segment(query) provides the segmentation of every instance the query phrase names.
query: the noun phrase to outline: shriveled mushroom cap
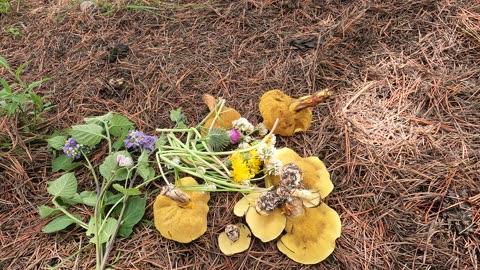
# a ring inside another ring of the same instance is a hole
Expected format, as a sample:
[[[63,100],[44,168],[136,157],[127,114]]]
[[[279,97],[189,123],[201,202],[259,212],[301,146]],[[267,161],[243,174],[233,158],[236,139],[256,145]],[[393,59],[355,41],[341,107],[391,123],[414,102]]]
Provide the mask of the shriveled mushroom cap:
[[[241,114],[236,110],[227,106],[223,106],[217,118],[215,118],[216,113],[215,111],[216,101],[214,97],[208,94],[204,94],[203,97],[204,103],[209,107],[210,113],[207,119],[203,125],[207,129],[211,127],[214,128],[220,128],[229,129],[233,127],[232,122],[241,118]],[[213,121],[213,126],[212,124]]]
[[[276,119],[280,119],[274,133],[283,136],[291,136],[296,132],[307,130],[310,126],[312,119],[312,110],[309,108],[305,108],[298,111],[293,111],[289,109],[290,105],[296,100],[286,94],[280,90],[277,89],[268,91],[262,95],[259,104],[259,109],[266,127],[271,130],[275,123]]]
[[[247,195],[238,202],[237,203],[234,208],[234,214],[238,216],[245,216],[246,222],[250,228],[254,236],[258,238],[263,242],[268,242],[274,239],[280,235],[284,229],[286,224],[286,218],[283,214],[281,209],[276,209],[268,215],[262,215],[257,212],[255,208],[255,203],[260,194],[258,193],[252,193]]]
[[[184,207],[168,197],[163,195],[158,195],[154,204],[154,222],[157,229],[162,235],[163,237],[182,243],[188,243],[196,239],[205,233],[207,229],[207,214],[209,210],[208,203],[210,196],[208,193],[200,192],[194,191],[196,192],[184,192],[190,197],[191,202],[188,206]],[[199,185],[192,177],[186,177],[177,181],[177,186],[188,185]]]
[[[239,230],[239,238],[234,242],[227,236],[226,232],[219,233],[218,241],[219,247],[222,253],[228,256],[245,251],[249,247],[251,240],[251,233],[248,227],[241,223],[235,224]]]
[[[303,264],[315,264],[320,262],[329,256],[333,251],[335,247],[335,240],[341,235],[341,222],[337,213],[324,203],[315,208],[309,208],[305,209],[305,213],[301,217],[294,219],[288,219],[285,230],[287,233],[276,243],[279,250],[293,260]]]
[[[326,167],[321,160],[317,157],[311,157],[303,158],[298,155],[295,151],[289,148],[284,147],[276,151],[276,156],[283,164],[287,164],[292,162],[298,165],[302,172],[303,178],[303,182],[306,188],[310,190],[317,190],[319,193],[321,198],[327,197],[333,189],[333,184],[330,179],[330,175]],[[277,185],[280,181],[280,176],[268,175],[265,179],[267,186]]]

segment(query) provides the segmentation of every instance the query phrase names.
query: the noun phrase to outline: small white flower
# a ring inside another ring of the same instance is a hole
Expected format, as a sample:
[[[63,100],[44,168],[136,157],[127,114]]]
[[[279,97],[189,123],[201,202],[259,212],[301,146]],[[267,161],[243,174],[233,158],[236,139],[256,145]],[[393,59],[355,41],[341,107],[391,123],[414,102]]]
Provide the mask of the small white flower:
[[[276,143],[276,136],[273,134],[271,134],[268,139],[267,142],[270,146],[274,146]]]
[[[243,136],[242,139],[243,142],[246,143],[250,143],[251,142],[253,138],[251,136],[247,135],[248,136]]]
[[[262,143],[258,146],[257,151],[258,155],[261,160],[264,161],[265,161],[271,157],[275,154],[276,148],[272,145],[268,146],[267,144],[263,143]]]
[[[133,165],[133,160],[131,158],[121,154],[118,154],[117,157],[116,162],[117,166],[122,167],[128,167]]]
[[[196,173],[197,173],[202,176],[204,176],[206,172],[206,168],[201,166],[200,166],[196,168]]]
[[[215,184],[211,182],[207,183],[205,183],[204,186],[204,190],[205,192],[209,192],[217,190],[217,188]]]
[[[253,125],[247,119],[242,117],[236,120],[232,121],[233,128],[240,131],[245,134],[249,134],[253,132],[255,129]]]
[[[265,163],[265,165],[266,173],[270,175],[280,175],[283,165],[281,161],[280,160],[273,157],[270,157]]]
[[[258,131],[259,136],[263,136],[262,137],[266,135],[267,133],[268,135],[268,130],[264,123],[258,123],[256,126],[256,128]]]
[[[181,161],[179,157],[178,156],[174,156],[171,160],[171,162],[175,164],[175,165],[179,165]],[[173,169],[173,167],[169,165],[167,165],[165,166],[169,169]]]
[[[246,143],[247,142],[243,142],[238,145],[238,149],[244,149],[250,147],[250,144]]]

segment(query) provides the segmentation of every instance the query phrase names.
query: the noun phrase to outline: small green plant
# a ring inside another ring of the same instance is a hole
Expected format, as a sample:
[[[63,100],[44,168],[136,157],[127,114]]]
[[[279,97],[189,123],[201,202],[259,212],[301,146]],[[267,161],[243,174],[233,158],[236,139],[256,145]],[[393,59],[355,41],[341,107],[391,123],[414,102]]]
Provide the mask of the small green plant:
[[[4,57],[0,56],[0,68],[3,67],[15,78],[16,82],[9,84],[5,78],[1,78],[0,81],[2,88],[0,91],[0,116],[4,116],[11,117],[18,114],[20,118],[20,120],[27,130],[35,130],[38,124],[41,120],[41,114],[50,108],[50,104],[45,104],[45,98],[36,94],[33,90],[42,83],[48,80],[48,78],[44,78],[38,81],[27,84],[21,79],[20,75],[29,63],[27,61],[21,65],[14,71],[10,66]]]
[[[52,203],[54,207],[43,205],[38,207],[39,213],[42,218],[58,215],[41,229],[45,233],[57,232],[75,224],[85,229],[87,236],[91,237],[90,242],[96,246],[96,269],[105,269],[108,263],[108,257],[117,236],[124,237],[130,237],[134,226],[143,218],[146,205],[146,197],[142,195],[140,189],[156,179],[154,170],[150,166],[149,157],[155,146],[155,137],[146,135],[140,131],[134,130],[133,124],[124,116],[112,113],[92,118],[85,118],[85,124],[74,126],[66,131],[67,135],[56,134],[46,140],[50,148],[61,153],[52,162],[53,171],[67,171],[55,180],[48,182],[47,192],[53,196]],[[96,187],[92,190],[84,190],[80,192],[75,174],[70,171],[80,166],[84,166],[89,170]],[[107,152],[103,161],[100,165],[92,163],[89,154],[92,149],[101,148],[100,144],[107,147]],[[89,207],[91,211],[89,216],[74,214],[74,206],[78,204]]]
[[[7,13],[10,9],[10,5],[8,1],[6,0],[0,0],[0,14],[3,13]]]
[[[20,36],[21,34],[19,28],[11,26],[4,26],[6,27],[2,27],[2,30],[5,34],[10,35],[16,37]]]

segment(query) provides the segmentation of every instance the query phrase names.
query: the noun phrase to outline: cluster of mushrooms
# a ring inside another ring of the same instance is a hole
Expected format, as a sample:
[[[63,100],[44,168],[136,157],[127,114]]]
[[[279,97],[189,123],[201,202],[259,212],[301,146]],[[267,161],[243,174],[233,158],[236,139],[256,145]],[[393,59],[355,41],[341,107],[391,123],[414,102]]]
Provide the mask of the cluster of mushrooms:
[[[328,257],[334,251],[336,239],[341,235],[341,222],[337,213],[325,203],[324,199],[329,195],[333,188],[329,173],[323,162],[316,156],[302,158],[293,150],[287,147],[275,150],[275,157],[282,162],[283,166],[279,175],[266,175],[264,181],[267,191],[247,193],[236,204],[233,211],[236,216],[244,219],[246,224],[241,222],[228,225],[223,232],[218,235],[218,248],[226,255],[232,255],[245,251],[250,247],[253,236],[263,242],[277,241],[277,248],[292,260],[304,264],[316,264]],[[175,185],[164,187],[154,203],[154,212],[155,226],[163,237],[182,243],[188,243],[198,238],[206,232],[207,226],[208,203],[210,196],[208,192],[200,191],[184,191],[181,186],[194,186],[200,184],[194,178],[187,176],[176,181]],[[259,107],[265,126],[271,130],[277,120],[274,133],[283,136],[291,136],[297,132],[305,131],[309,128],[312,118],[312,107],[326,100],[332,94],[327,89],[311,95],[296,99],[288,96],[279,90],[270,90],[261,97]],[[222,128],[228,128],[231,122],[241,117],[239,112],[226,106],[220,115],[222,121],[218,121]],[[212,112],[216,100],[209,95],[203,97]]]

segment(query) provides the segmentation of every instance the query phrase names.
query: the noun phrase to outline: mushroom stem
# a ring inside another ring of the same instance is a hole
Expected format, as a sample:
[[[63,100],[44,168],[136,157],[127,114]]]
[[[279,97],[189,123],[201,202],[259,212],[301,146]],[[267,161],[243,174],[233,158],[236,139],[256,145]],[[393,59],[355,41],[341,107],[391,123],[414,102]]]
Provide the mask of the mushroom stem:
[[[332,94],[332,93],[329,89],[326,89],[319,91],[311,95],[301,97],[296,100],[291,104],[289,106],[289,110],[293,112],[297,112],[303,109],[315,106],[326,101]]]

